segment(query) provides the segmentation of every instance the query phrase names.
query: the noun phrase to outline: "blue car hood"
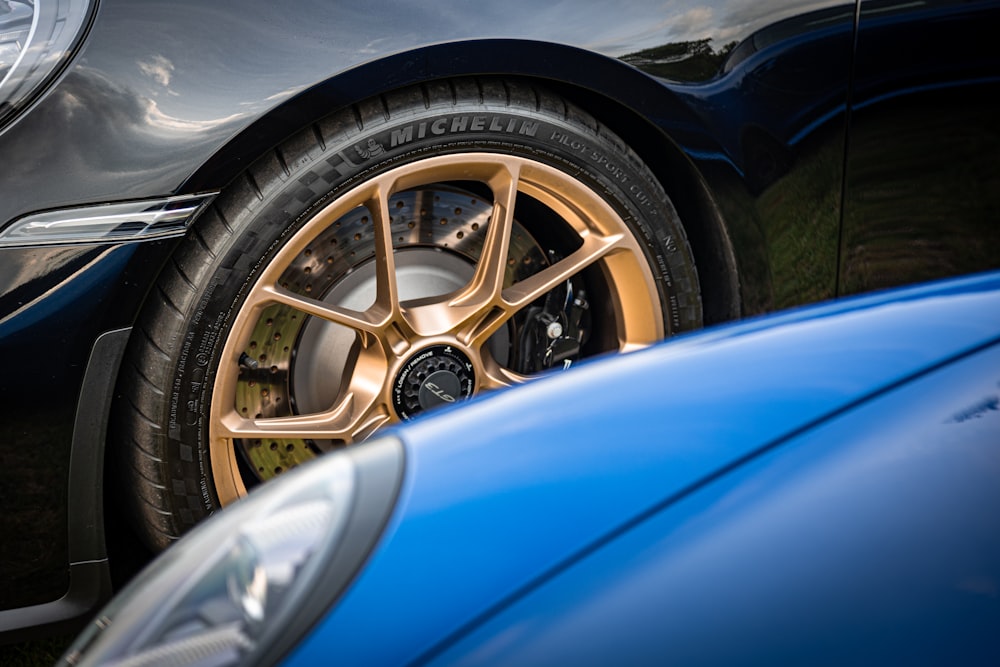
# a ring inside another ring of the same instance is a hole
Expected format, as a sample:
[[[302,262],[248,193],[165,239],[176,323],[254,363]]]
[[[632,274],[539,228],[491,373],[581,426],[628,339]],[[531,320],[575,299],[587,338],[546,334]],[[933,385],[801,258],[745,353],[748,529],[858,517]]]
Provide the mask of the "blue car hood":
[[[837,302],[677,338],[644,351],[592,363],[400,428],[395,433],[406,443],[407,469],[398,505],[378,548],[350,590],[291,658],[293,664],[334,656],[339,664],[400,664],[431,657],[452,639],[646,517],[746,461],[908,379],[982,347],[1000,338],[1000,274],[989,275]]]

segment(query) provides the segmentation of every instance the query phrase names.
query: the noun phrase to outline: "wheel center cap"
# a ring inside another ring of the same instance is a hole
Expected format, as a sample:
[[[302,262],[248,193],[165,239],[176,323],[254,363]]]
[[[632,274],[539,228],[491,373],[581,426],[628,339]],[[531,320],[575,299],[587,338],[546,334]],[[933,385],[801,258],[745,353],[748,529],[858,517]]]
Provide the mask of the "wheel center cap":
[[[399,417],[406,420],[427,409],[458,402],[471,396],[474,384],[473,364],[464,353],[454,347],[446,345],[435,345],[419,351],[406,362],[397,375],[392,388],[393,406]]]

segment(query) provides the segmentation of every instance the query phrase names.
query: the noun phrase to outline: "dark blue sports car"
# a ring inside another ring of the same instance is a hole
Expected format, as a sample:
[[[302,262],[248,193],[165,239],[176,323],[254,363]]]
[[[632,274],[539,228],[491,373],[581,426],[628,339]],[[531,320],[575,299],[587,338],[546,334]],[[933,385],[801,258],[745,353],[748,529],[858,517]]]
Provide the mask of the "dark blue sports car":
[[[1000,272],[814,307],[693,335],[628,355],[599,361],[420,420],[304,466],[224,511],[170,549],[102,612],[65,656],[64,665],[312,665],[795,664],[998,664],[1000,641]]]
[[[1000,0],[586,0],[471,4],[454,0],[297,0],[0,0],[0,603],[0,642],[46,624],[86,619],[127,573],[121,566],[137,542],[156,553],[204,518],[286,471],[434,409],[613,352],[632,351],[704,326],[888,287],[1000,268],[1000,57],[994,43]],[[674,381],[665,376],[645,389],[658,395]],[[599,405],[609,396],[599,391],[581,405]]]

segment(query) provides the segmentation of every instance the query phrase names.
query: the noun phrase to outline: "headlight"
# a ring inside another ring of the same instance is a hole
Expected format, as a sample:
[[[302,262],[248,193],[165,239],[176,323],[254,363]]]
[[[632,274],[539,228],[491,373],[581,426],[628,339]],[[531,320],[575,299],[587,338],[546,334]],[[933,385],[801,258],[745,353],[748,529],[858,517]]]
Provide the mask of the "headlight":
[[[271,664],[285,654],[325,612],[352,579],[376,541],[393,506],[402,473],[402,446],[394,439],[384,438],[320,459],[267,484],[204,523],[161,555],[102,611],[65,654],[61,664],[125,667],[207,665],[216,667]]]
[[[0,0],[0,124],[25,103],[62,64],[85,27],[92,4],[91,0]]]

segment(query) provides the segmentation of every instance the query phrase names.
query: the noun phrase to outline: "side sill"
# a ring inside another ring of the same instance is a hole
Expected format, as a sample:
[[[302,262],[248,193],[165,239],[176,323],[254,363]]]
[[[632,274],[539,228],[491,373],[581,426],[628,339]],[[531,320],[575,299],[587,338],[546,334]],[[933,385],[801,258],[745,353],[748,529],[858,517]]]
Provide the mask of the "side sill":
[[[70,565],[70,584],[68,592],[60,599],[50,602],[18,609],[0,611],[0,643],[18,642],[44,636],[50,636],[78,631],[98,606],[110,598],[112,587],[107,559]]]
[[[112,589],[105,537],[103,494],[104,458],[108,419],[113,394],[112,390],[131,330],[126,328],[104,333],[95,340],[85,373],[77,408],[72,443],[67,501],[69,565],[69,587],[65,595],[57,600],[23,608],[0,611],[0,642],[20,641],[40,636],[78,629],[96,609],[110,598]]]

